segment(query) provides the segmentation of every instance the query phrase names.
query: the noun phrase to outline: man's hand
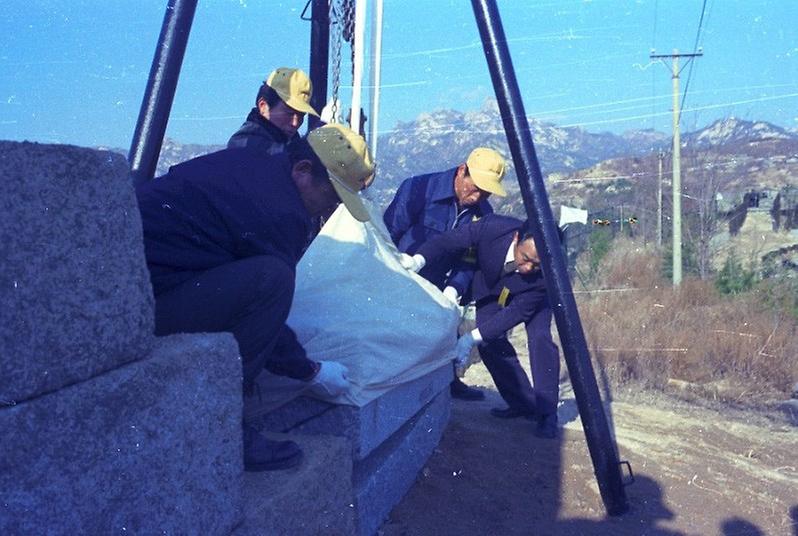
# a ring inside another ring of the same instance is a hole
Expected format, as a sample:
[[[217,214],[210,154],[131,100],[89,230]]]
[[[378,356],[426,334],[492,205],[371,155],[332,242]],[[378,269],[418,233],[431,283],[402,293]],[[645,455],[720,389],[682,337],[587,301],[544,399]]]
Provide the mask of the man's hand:
[[[347,375],[348,370],[346,366],[334,361],[319,361],[320,367],[319,371],[311,381],[310,391],[318,395],[328,397],[335,397],[347,391],[350,385]]]
[[[412,255],[412,256],[405,253],[401,253],[400,260],[400,264],[406,269],[413,272],[417,273],[424,267],[426,263],[426,259],[422,255],[418,254]]]
[[[446,286],[442,292],[444,296],[452,302],[455,306],[459,306],[459,296],[457,291],[454,287],[450,286]]]
[[[474,339],[470,332],[460,337],[457,342],[455,353],[455,368],[459,369],[464,367],[470,354],[471,350],[475,344]]]
[[[463,372],[467,364],[469,356],[473,346],[482,342],[482,337],[477,327],[475,329],[463,335],[458,339],[455,351],[455,359],[454,361],[455,369],[458,373]]]

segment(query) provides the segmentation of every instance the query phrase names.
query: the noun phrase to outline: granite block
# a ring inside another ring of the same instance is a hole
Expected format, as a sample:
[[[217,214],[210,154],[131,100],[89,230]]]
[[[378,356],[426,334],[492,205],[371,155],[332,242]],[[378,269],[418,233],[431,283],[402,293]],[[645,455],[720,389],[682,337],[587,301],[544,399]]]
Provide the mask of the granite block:
[[[0,141],[0,318],[0,405],[10,405],[91,377],[147,355],[153,340],[153,296],[145,262],[140,217],[125,158],[114,153],[70,146]]]
[[[241,364],[237,345],[231,334],[176,335],[157,339],[154,351],[148,357],[40,397],[0,410],[0,534],[227,534],[243,520],[240,481],[243,472],[241,418]]]
[[[257,408],[257,401],[248,399],[245,403],[245,415],[259,428],[276,432],[343,436],[351,440],[354,460],[360,460],[364,458],[400,428],[439,393],[447,391],[453,377],[451,364],[447,363],[431,373],[408,383],[401,384],[362,407],[335,405],[306,397],[300,397],[267,414],[261,414]]]
[[[352,468],[351,449],[348,439],[331,436],[311,436],[266,434],[273,439],[290,439],[296,441],[303,450],[303,460],[300,466],[288,470],[257,473],[245,473],[243,486],[245,521],[233,534],[237,536],[291,535],[338,536],[355,534],[355,514],[352,485]]]
[[[450,416],[450,394],[448,389],[441,392],[415,416],[407,422],[390,438],[382,444],[365,459],[355,463],[353,477],[357,526],[357,536],[372,536],[387,518],[393,508],[398,504],[414,483],[419,472],[423,468],[433,451],[439,443]]]

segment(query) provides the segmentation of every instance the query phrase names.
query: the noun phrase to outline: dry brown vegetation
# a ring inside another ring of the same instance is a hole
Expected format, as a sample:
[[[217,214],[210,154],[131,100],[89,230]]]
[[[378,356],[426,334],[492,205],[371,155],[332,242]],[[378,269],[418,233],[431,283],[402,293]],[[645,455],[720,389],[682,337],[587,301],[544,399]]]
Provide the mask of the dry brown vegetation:
[[[615,239],[586,290],[576,284],[575,291],[581,318],[592,357],[605,373],[613,387],[635,384],[665,390],[674,390],[747,405],[757,405],[787,398],[798,377],[798,322],[793,312],[774,304],[773,284],[765,283],[746,293],[733,296],[721,296],[710,281],[687,279],[676,289],[661,275],[661,253],[655,248],[627,239]],[[580,259],[585,265],[590,259]]]

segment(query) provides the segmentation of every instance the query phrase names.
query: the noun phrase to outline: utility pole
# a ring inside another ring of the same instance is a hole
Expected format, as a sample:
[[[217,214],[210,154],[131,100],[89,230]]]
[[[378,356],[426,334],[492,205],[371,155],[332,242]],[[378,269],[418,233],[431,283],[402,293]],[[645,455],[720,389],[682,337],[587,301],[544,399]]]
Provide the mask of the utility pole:
[[[658,59],[671,58],[673,63],[671,71],[673,90],[673,145],[672,156],[673,160],[672,169],[673,219],[672,223],[673,227],[672,237],[673,241],[672,254],[673,270],[673,286],[679,286],[682,279],[682,247],[681,212],[681,186],[680,163],[680,140],[679,123],[680,119],[679,96],[679,75],[681,71],[693,58],[703,56],[701,52],[686,54],[680,54],[675,48],[672,54],[650,54],[650,59]],[[678,60],[682,57],[688,58],[680,70]]]
[[[657,156],[658,158],[658,172],[657,195],[657,223],[656,227],[657,243],[658,248],[662,246],[662,183],[663,161],[665,154],[663,150],[659,149]]]

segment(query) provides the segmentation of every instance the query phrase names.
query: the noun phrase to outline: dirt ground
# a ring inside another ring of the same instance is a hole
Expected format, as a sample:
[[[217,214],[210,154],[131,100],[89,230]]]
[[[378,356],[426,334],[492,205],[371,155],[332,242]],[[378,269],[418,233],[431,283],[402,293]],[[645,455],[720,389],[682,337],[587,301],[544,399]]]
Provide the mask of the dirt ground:
[[[697,405],[654,393],[615,394],[608,414],[622,460],[630,461],[635,481],[625,488],[630,508],[626,515],[610,518],[606,516],[573,396],[567,385],[561,386],[561,436],[555,440],[542,440],[532,436],[532,423],[523,419],[503,420],[490,416],[489,408],[504,406],[482,363],[470,367],[465,382],[486,388],[486,401],[477,402],[453,401],[451,420],[439,445],[408,494],[394,510],[378,534],[382,536],[513,535],[771,535],[798,536],[798,428],[788,420],[773,415]]]

